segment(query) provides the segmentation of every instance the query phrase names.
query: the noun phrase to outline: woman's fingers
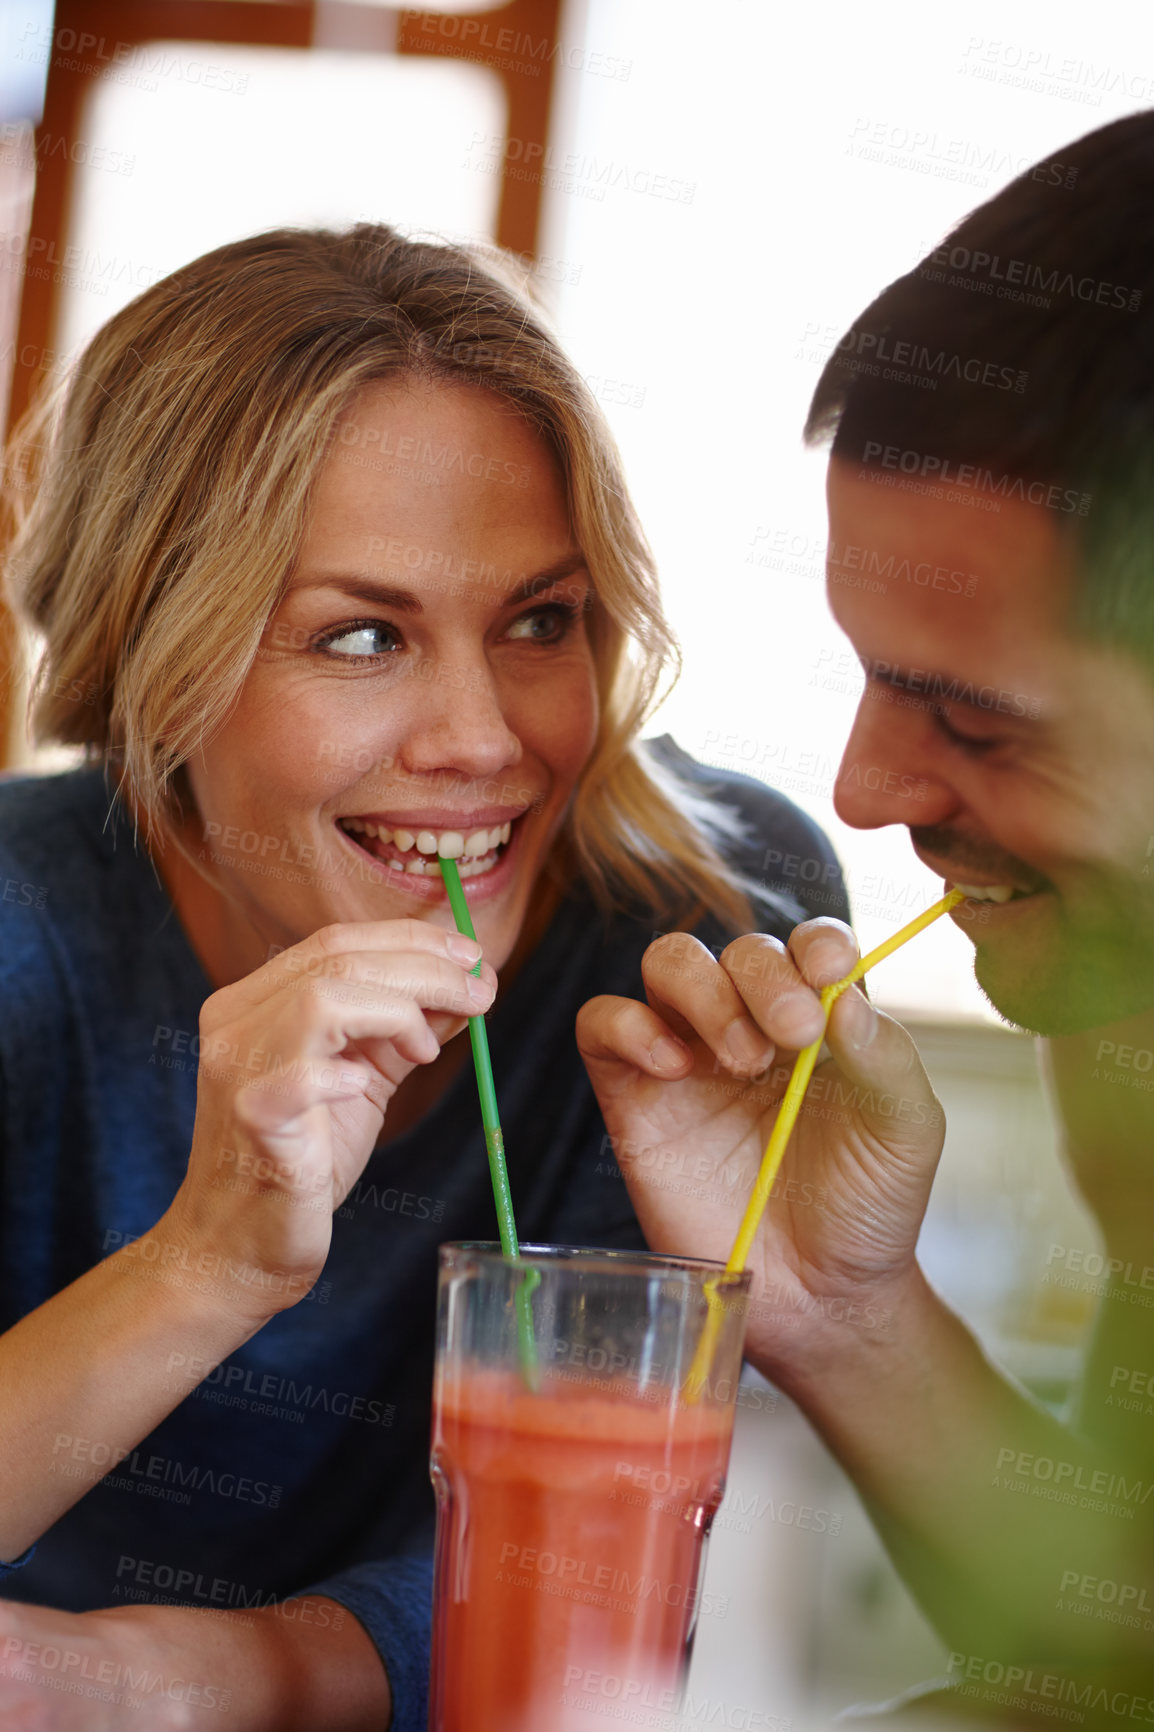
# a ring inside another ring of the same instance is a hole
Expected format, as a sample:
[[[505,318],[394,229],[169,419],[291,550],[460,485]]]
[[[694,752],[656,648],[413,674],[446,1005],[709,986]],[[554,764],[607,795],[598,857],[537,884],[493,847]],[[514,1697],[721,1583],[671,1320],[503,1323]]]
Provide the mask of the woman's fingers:
[[[443,933],[424,934],[418,922],[362,927],[343,942],[334,928],[323,945],[301,945],[277,959],[275,991],[240,1008],[237,994],[218,992],[201,1009],[197,1117],[193,1153],[182,1190],[185,1227],[207,1241],[239,1236],[262,1250],[259,1260],[277,1268],[320,1264],[327,1252],[329,1225],[304,1221],[300,1210],[270,1209],[258,1222],[251,1211],[279,1198],[305,1202],[308,1212],[329,1212],[363,1167],[395,1091],[415,1065],[435,1060],[448,1033],[492,1005],[498,981],[486,964],[477,978],[447,953]],[[366,949],[364,938],[397,938],[401,926],[421,942],[403,951]]]
[[[232,1015],[266,1002],[286,985],[309,976],[341,977],[357,955],[402,957],[423,955],[447,959],[459,968],[470,970],[482,956],[480,944],[464,935],[418,920],[396,920],[375,922],[339,923],[318,929],[307,938],[280,953],[248,975],[217,993]]]
[[[263,1060],[298,1050],[303,1057],[331,1057],[352,1041],[389,1039],[410,1063],[425,1063],[436,1057],[440,1044],[429,1020],[445,1016],[454,1021],[488,1011],[495,997],[498,977],[487,963],[475,977],[461,963],[434,949],[399,954],[352,950],[328,955],[294,955],[294,963],[282,971],[279,985],[266,1001],[237,1018],[235,999],[219,993],[207,1001],[201,1019],[200,1058],[213,1069],[213,1080],[244,1080],[246,1071],[260,1072]]]

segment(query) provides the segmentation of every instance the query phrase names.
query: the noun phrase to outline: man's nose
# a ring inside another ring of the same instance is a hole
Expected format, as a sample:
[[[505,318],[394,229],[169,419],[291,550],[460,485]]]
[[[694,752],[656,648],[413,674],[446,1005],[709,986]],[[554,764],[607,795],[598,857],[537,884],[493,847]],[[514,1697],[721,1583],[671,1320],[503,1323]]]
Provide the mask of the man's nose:
[[[943,769],[933,718],[929,713],[896,707],[893,693],[869,683],[863,693],[835,782],[833,798],[837,815],[854,828],[871,829],[897,824],[915,827],[942,823],[955,814],[960,802]]]
[[[446,768],[486,777],[515,766],[522,759],[522,744],[506,719],[504,697],[487,664],[481,658],[466,664],[431,659],[416,665],[411,676],[415,685],[410,694],[410,720],[400,754],[405,767],[414,774]]]

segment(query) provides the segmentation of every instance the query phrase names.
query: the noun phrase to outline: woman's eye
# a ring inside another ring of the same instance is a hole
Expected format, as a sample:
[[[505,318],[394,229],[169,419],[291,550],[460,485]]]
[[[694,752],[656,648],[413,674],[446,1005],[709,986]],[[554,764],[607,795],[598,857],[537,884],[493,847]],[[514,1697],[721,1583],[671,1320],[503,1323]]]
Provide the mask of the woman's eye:
[[[350,659],[371,657],[397,650],[400,646],[400,640],[393,628],[385,623],[378,622],[363,622],[345,627],[323,639],[317,647],[334,656]]]
[[[520,616],[509,628],[508,637],[515,639],[546,643],[560,641],[572,626],[575,617],[572,609],[560,604],[551,604]]]

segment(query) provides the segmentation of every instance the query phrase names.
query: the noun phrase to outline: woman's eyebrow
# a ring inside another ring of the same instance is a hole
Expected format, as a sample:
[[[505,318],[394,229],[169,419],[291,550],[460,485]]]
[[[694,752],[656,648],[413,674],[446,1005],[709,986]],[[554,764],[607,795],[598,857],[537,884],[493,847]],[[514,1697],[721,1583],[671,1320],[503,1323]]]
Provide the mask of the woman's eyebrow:
[[[575,551],[533,576],[527,578],[513,588],[500,605],[511,606],[547,590],[563,580],[584,569],[585,559],[583,553]]]
[[[377,580],[362,573],[350,572],[317,572],[295,587],[299,589],[337,588],[351,597],[409,615],[420,615],[425,611],[419,595],[411,590]],[[574,551],[535,574],[522,579],[506,595],[496,597],[496,606],[509,607],[546,591],[585,567],[585,559],[582,553]],[[479,587],[495,587],[500,578],[496,567],[478,562],[471,576],[456,576],[446,572],[429,574],[457,587],[463,582],[473,581]]]

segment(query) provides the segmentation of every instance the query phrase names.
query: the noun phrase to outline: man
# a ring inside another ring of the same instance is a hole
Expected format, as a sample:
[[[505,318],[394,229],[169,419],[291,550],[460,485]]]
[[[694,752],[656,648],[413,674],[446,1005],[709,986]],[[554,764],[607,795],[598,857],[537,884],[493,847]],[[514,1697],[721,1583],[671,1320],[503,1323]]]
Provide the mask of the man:
[[[1154,1101],[1110,1055],[1154,1054],[1154,241],[1154,113],[1105,127],[1027,173],[964,221],[940,248],[876,299],[839,346],[816,387],[806,437],[830,440],[830,603],[861,659],[867,682],[835,790],[839,813],[857,827],[906,823],[918,857],[969,896],[952,916],[974,939],[977,980],[1004,1016],[1050,1038],[1049,1059],[1075,1176],[1106,1238],[1107,1277],[1075,1415],[1064,1423],[998,1372],[920,1274],[914,1249],[942,1138],[941,1115],[907,1035],[854,990],[837,1002],[826,1034],[832,1059],[817,1072],[752,1260],[756,1275],[747,1340],[750,1360],[801,1405],[862,1491],[892,1555],[949,1644],[954,1699],[982,1712],[1036,1708],[1069,1719],[1154,1722],[1154,1402],[1122,1398],[1154,1370],[1154,1329],[1142,1272],[1154,1273]],[[580,1040],[643,1225],[653,1247],[725,1257],[794,1053],[821,1030],[815,987],[844,975],[856,954],[837,922],[813,921],[793,934],[788,953],[769,939],[740,939],[716,962],[682,935],[658,940],[646,958],[648,1005],[596,1000],[579,1020]],[[668,1176],[705,1150],[715,1165],[711,1203],[678,1190]],[[892,365],[854,370],[863,332],[884,343]],[[824,1210],[797,1205],[800,1177],[828,1196]],[[867,588],[836,581],[850,569],[884,574]]]

